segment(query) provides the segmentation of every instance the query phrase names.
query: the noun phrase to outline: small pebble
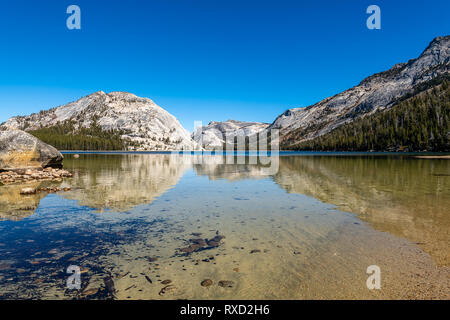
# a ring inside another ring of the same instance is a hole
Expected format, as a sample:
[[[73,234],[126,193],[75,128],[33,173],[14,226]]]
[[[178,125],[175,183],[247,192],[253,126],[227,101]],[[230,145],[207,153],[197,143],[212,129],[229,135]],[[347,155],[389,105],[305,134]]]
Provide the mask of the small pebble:
[[[210,279],[206,279],[201,282],[201,286],[206,287],[211,286],[213,283],[214,282]]]

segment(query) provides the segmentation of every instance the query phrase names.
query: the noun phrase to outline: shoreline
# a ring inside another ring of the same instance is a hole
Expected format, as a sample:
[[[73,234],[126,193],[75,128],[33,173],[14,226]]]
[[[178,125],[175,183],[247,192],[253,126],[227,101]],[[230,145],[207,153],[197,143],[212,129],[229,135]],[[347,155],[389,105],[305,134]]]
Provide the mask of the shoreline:
[[[334,156],[408,156],[420,159],[450,159],[450,152],[403,152],[381,151],[373,151],[375,152],[367,151],[301,151],[281,150],[273,152],[281,156],[303,155],[308,156],[316,155],[319,156],[325,156],[329,155]],[[258,155],[263,152],[270,156],[271,151],[232,151],[228,152],[218,151],[211,151],[207,150],[203,151],[195,150],[186,151],[178,150],[166,150],[156,151],[152,150],[146,151],[135,151],[103,150],[59,150],[63,155],[82,154],[103,154],[107,155],[120,154],[177,154],[184,155],[188,154],[195,155],[225,155],[229,154],[244,155]]]
[[[65,178],[69,178],[73,177],[73,174],[67,170],[55,168],[48,167],[44,168],[13,169],[4,171],[0,171],[0,186],[4,186],[14,184],[26,184],[31,182],[42,181],[53,181]]]
[[[422,159],[450,159],[450,155],[439,155],[433,156],[435,155],[431,156],[432,155],[428,156],[415,156],[415,158]]]

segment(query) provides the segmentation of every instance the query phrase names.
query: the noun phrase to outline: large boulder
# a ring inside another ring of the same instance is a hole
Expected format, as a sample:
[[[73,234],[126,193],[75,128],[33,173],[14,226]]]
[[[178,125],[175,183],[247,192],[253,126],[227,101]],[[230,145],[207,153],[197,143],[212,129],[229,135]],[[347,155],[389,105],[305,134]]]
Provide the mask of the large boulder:
[[[32,135],[20,130],[2,129],[4,130],[0,130],[0,170],[11,170],[24,168],[49,167],[62,167],[63,156],[57,149],[41,141]]]

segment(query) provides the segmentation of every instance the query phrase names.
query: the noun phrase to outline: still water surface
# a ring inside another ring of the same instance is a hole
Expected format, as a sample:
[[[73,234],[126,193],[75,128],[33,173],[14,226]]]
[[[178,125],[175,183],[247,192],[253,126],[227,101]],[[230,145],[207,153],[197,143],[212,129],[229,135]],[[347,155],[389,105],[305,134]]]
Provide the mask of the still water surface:
[[[326,156],[284,155],[280,157],[278,171],[268,174],[265,166],[250,164],[222,164],[222,156],[213,156],[205,163],[167,154],[82,154],[78,160],[67,154],[64,165],[75,177],[56,183],[59,187],[71,186],[71,191],[52,194],[43,193],[33,196],[19,196],[21,185],[0,186],[0,298],[67,299],[310,299],[450,298],[450,161],[443,159],[420,159],[404,156],[336,155]],[[379,265],[382,275],[382,290],[368,290],[366,268],[371,265]],[[81,290],[68,290],[66,268],[71,265],[81,266]],[[42,188],[53,183],[41,182],[31,185]],[[210,286],[200,285],[206,279],[212,280]]]

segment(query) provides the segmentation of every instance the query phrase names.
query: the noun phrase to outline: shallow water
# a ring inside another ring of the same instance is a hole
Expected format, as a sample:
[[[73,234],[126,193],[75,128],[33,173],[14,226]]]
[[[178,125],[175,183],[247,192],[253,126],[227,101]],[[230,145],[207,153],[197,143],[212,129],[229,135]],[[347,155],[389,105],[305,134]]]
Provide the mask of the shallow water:
[[[282,155],[275,172],[242,157],[244,164],[223,164],[221,155],[204,158],[173,156],[166,154],[82,154],[78,160],[67,154],[64,165],[75,176],[55,184],[72,187],[70,192],[19,196],[21,186],[0,186],[0,298],[69,299],[315,299],[331,298],[358,299],[449,298],[450,228],[450,165],[448,160],[414,158],[405,156],[333,155],[326,156]],[[81,267],[81,290],[68,290],[66,268],[72,264]],[[366,268],[376,264],[381,269],[382,289],[368,290]],[[206,279],[212,280],[212,285],[205,287],[200,284]],[[33,183],[35,187],[51,182]],[[231,281],[224,286],[220,281]]]

